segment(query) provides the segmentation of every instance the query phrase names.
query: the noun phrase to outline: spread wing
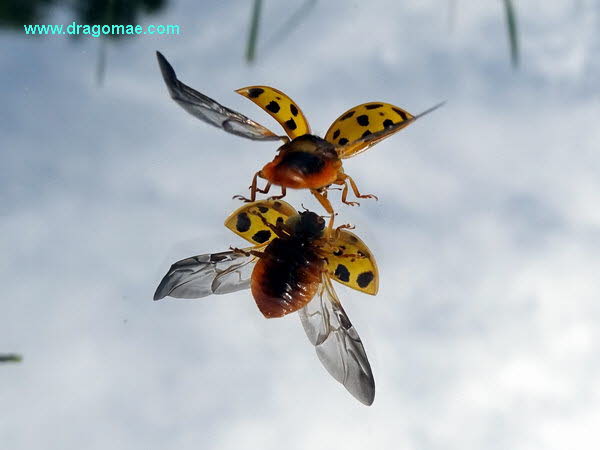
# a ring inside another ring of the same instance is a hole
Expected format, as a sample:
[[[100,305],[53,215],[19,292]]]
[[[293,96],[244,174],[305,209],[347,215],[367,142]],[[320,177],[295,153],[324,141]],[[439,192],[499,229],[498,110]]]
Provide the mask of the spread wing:
[[[324,139],[334,144],[341,159],[346,159],[360,154],[379,142],[406,127],[425,115],[430,113],[442,106],[445,102],[440,103],[415,116],[400,108],[386,103],[375,103],[371,102],[352,108],[338,118],[331,126]]]
[[[198,255],[181,260],[173,264],[158,286],[154,295],[154,300],[159,300],[167,296],[178,298],[201,298],[213,294],[224,294],[249,288],[252,270],[257,259],[255,256],[242,254],[231,251],[221,252],[221,253]]]
[[[203,121],[235,135],[254,140],[265,140],[269,141],[283,139],[287,141],[287,137],[279,137],[265,127],[255,122],[242,114],[230,109],[179,81],[174,70],[170,64],[160,52],[156,52],[158,61],[163,78],[171,96],[179,105],[189,113]]]
[[[298,214],[296,210],[289,204],[281,200],[263,200],[245,204],[232,213],[225,221],[225,226],[232,231],[253,244],[257,246],[266,245],[276,237],[269,225],[276,226],[281,225],[286,222],[288,218]]]
[[[269,114],[283,127],[287,134],[292,139],[310,133],[310,127],[306,118],[303,112],[291,98],[281,91],[268,86],[250,86],[236,90],[236,92],[251,100]]]
[[[357,399],[365,405],[371,405],[374,399],[375,387],[373,375],[363,346],[358,334],[348,318],[335,292],[328,276],[325,273],[322,277],[322,284],[318,295],[306,306],[298,311],[304,328],[310,342],[315,345],[317,354],[321,362],[330,374],[339,382]]]
[[[377,265],[374,256],[364,242],[354,234],[346,230],[338,230],[336,239],[330,244],[336,250],[327,255],[327,266],[329,274],[332,279],[341,283],[353,289],[372,295],[376,295],[378,291],[379,281],[379,277]]]

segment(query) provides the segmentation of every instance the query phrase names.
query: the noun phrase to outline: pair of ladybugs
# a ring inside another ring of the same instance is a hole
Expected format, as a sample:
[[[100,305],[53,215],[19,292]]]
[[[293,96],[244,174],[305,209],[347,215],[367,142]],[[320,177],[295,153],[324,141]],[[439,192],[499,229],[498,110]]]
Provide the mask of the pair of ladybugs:
[[[240,89],[236,91],[254,102],[271,115],[285,130],[286,135],[279,136],[245,116],[222,105],[179,81],[172,67],[160,52],[156,52],[163,78],[173,99],[190,114],[230,133],[253,140],[283,141],[275,158],[253,176],[249,197],[235,196],[247,203],[226,218],[225,226],[251,243],[253,247],[191,257],[174,263],[157,288],[154,299],[158,300],[168,296],[180,298],[199,298],[213,294],[222,294],[250,288],[259,309],[266,318],[279,317],[297,311],[308,337],[315,347],[319,358],[328,372],[362,403],[369,405],[373,402],[375,391],[373,375],[361,340],[346,314],[333,288],[332,279],[354,289],[373,295],[377,294],[379,279],[375,259],[366,245],[344,225],[333,228],[334,211],[326,194],[332,185],[342,186],[341,202],[351,205],[358,204],[347,200],[350,188],[357,198],[377,198],[372,195],[361,195],[354,180],[343,172],[342,160],[358,154],[440,106],[436,106],[417,116],[393,105],[380,102],[365,103],[347,111],[334,121],[323,139],[311,133],[308,121],[296,103],[279,90],[265,86],[254,86]],[[310,211],[300,212],[280,199],[285,196],[287,188],[310,190],[330,216],[329,224],[319,215]],[[257,193],[267,194],[273,184],[281,187],[281,195],[256,202]],[[258,185],[259,178],[267,181],[262,189]]]

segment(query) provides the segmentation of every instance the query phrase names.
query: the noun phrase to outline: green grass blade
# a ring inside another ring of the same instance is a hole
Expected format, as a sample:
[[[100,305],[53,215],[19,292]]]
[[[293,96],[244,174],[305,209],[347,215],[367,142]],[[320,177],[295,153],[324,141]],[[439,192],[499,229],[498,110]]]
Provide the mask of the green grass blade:
[[[513,6],[512,0],[504,0],[509,39],[511,60],[513,67],[518,67],[519,63],[519,49],[518,36],[515,12]]]
[[[262,0],[255,0],[254,3],[252,12],[250,28],[247,46],[246,55],[246,60],[249,64],[255,60],[256,46],[258,36],[261,10],[262,4]]]
[[[22,360],[22,356],[17,354],[0,354],[0,362],[21,362]]]

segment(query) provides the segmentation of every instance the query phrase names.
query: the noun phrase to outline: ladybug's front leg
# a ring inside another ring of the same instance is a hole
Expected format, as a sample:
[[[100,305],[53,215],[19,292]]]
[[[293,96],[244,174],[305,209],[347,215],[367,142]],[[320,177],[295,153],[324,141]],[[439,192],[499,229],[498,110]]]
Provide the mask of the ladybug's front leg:
[[[264,225],[268,227],[277,237],[282,238],[289,238],[289,234],[282,226],[283,222],[278,221],[276,225],[269,223],[263,215],[259,212],[254,211],[252,213],[260,218]]]
[[[341,230],[348,229],[346,230],[351,230],[355,229],[355,226],[351,224],[347,223],[349,224],[343,224],[335,228],[335,233],[334,235],[336,240],[340,238],[340,236]]]
[[[250,198],[247,198],[241,195],[237,195],[233,196],[234,199],[238,199],[247,202],[254,202],[256,199],[256,192],[265,193],[265,194],[269,192],[271,185],[270,181],[267,183],[264,189],[260,189],[257,185],[258,179],[260,176],[262,179],[261,170],[254,175],[251,186],[249,187],[250,191]]]

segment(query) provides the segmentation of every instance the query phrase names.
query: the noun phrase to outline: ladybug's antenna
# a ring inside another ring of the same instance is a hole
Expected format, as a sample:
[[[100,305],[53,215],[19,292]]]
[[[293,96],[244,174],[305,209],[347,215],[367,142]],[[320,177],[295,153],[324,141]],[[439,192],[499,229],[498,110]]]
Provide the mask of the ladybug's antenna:
[[[304,203],[301,203],[301,207],[303,208],[305,212],[309,212],[309,210],[302,204]]]

